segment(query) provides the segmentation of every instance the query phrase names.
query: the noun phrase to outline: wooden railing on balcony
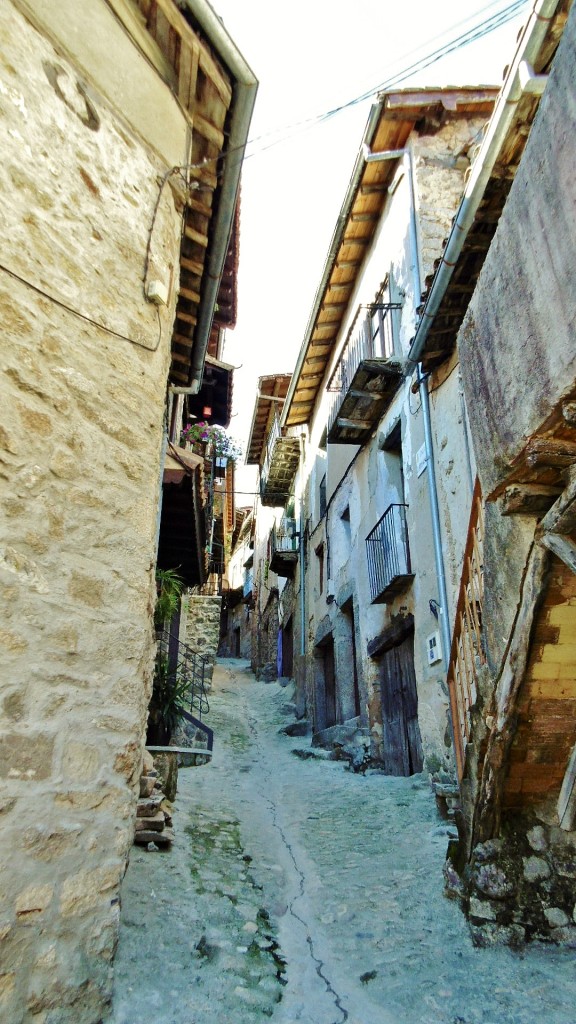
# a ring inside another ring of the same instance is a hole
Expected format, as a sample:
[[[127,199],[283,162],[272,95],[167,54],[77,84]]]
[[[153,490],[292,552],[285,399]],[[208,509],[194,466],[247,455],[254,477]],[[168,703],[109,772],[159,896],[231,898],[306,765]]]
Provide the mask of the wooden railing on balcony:
[[[483,578],[484,519],[482,493],[477,479],[474,491],[453,633],[448,672],[448,679],[454,735],[456,761],[459,779],[463,776],[466,747],[470,739],[470,711],[477,699],[479,669],[485,662],[482,628],[484,587]]]

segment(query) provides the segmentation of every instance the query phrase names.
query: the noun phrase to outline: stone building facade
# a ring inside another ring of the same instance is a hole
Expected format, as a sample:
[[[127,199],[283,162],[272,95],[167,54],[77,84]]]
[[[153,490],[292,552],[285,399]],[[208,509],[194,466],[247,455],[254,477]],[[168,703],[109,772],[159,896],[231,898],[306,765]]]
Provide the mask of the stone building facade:
[[[167,383],[179,278],[183,212],[182,194],[167,185],[169,168],[189,165],[192,139],[189,116],[178,97],[168,60],[135,5],[7,0],[0,9],[3,231],[0,249],[0,304],[3,326],[0,427],[2,492],[0,575],[2,586],[3,716],[0,746],[2,798],[0,1018],[12,1023],[100,1022],[108,1001],[119,914],[119,889],[131,843],[152,673],[154,581]],[[172,2],[162,7],[181,37],[199,48],[207,84],[214,51],[197,37]],[[150,283],[161,286],[160,304],[147,300]]]
[[[431,484],[429,464],[447,469],[444,487],[455,494],[438,527],[442,568],[449,581],[443,616],[454,614],[468,516],[457,512],[462,489],[469,489],[468,449],[456,375],[447,379],[445,396],[435,395],[436,410],[443,410],[433,425],[420,393],[416,369],[407,359],[424,281],[432,274],[463,189],[470,152],[495,101],[496,89],[400,91],[381,96],[372,111],[343,206],[280,422],[287,438],[306,435],[293,483],[304,557],[296,563],[294,580],[295,650],[306,650],[306,657],[297,656],[298,707],[306,709],[316,743],[356,745],[358,761],[376,760],[391,774],[412,774],[425,768],[435,777],[452,769],[451,733],[446,684],[447,644],[440,639],[440,582],[430,504]]]

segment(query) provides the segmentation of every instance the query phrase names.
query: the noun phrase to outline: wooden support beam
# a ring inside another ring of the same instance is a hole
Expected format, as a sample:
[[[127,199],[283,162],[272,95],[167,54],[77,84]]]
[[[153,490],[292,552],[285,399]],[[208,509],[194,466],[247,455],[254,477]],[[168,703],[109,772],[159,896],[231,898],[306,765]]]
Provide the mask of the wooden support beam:
[[[518,695],[526,670],[533,624],[545,592],[545,582],[549,566],[549,555],[538,543],[534,542],[529,553],[524,573],[518,610],[504,657],[494,681],[491,712],[492,724],[489,734],[475,808],[472,835],[472,847],[497,835],[499,830],[504,791],[511,745],[516,732],[517,704]]]
[[[349,395],[355,398],[363,399],[367,399],[371,401],[379,400],[382,396],[380,394],[371,392],[366,390],[356,388],[352,388],[348,391],[348,395]]]
[[[364,431],[372,429],[373,423],[369,420],[362,420],[350,419],[338,417],[337,422],[337,426],[342,429],[351,429]]]
[[[570,472],[566,488],[541,522],[536,532],[537,537],[542,545],[556,554],[572,571],[576,573],[576,544],[570,535],[576,533],[576,466]]]
[[[351,222],[357,223],[366,222],[375,222],[379,220],[380,214],[378,213],[353,213],[350,218]]]
[[[525,515],[541,516],[549,510],[560,494],[560,488],[541,484],[532,484],[516,483],[507,487],[501,497],[501,514],[506,515],[520,514]]]
[[[180,260],[181,267],[196,275],[197,276],[201,277],[203,273],[204,269],[204,265],[199,261],[189,259],[185,257],[181,257]]]
[[[180,286],[180,295],[185,298],[194,303],[199,304],[200,302],[200,294],[188,288]]]
[[[356,245],[361,247],[366,246],[372,241],[368,238],[344,238],[342,242],[342,247],[348,246],[352,246]]]
[[[528,442],[526,449],[526,460],[529,466],[545,466],[568,467],[576,463],[576,442],[553,438],[535,438]]]
[[[197,322],[197,317],[180,309],[177,309],[176,318],[192,325],[192,326],[196,326]]]
[[[338,260],[335,265],[335,270],[348,269],[352,269],[356,270],[360,265],[360,261],[348,260]]]
[[[196,230],[188,224],[185,226],[184,233],[187,238],[205,248],[207,248],[208,244],[208,236]]]

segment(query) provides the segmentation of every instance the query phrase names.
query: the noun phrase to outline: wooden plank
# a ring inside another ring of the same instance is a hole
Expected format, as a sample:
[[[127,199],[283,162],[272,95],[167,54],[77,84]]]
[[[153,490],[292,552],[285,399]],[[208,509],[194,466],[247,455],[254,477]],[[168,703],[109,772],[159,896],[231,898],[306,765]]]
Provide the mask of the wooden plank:
[[[194,229],[193,227],[188,224],[185,226],[184,233],[187,238],[205,248],[207,248],[208,244],[208,239],[207,235]]]
[[[192,290],[188,288],[180,286],[180,295],[185,298],[194,303],[199,304],[201,297],[199,293]]]
[[[371,430],[373,426],[372,420],[357,420],[338,417],[337,422],[337,426],[342,429],[350,429],[362,431]]]
[[[535,438],[528,442],[526,449],[526,460],[529,466],[549,466],[568,467],[576,463],[576,442],[553,438]]]
[[[155,0],[154,6],[161,12],[166,20],[191,48],[200,46],[200,64],[204,72],[216,88],[226,106],[229,106],[232,98],[232,90],[230,82],[226,80],[222,72],[202,43],[202,41],[194,32],[175,5],[172,0]]]
[[[350,397],[361,399],[366,399],[372,401],[376,401],[382,398],[381,394],[368,391],[356,388],[351,388],[347,393]]]
[[[197,322],[197,316],[189,313],[180,309],[177,309],[176,318],[181,320],[194,326],[196,326]]]
[[[202,262],[182,256],[181,255],[180,262],[181,267],[198,276],[202,276],[204,269],[204,265]]]
[[[214,125],[208,118],[203,116],[197,111],[193,120],[194,130],[198,132],[201,136],[214,144],[220,151],[223,147],[225,137],[223,131]]]

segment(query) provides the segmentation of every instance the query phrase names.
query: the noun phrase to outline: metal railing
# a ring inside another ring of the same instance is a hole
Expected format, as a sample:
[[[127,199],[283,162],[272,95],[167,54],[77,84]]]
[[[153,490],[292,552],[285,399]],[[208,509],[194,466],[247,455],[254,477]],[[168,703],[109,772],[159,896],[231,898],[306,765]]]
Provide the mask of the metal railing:
[[[342,403],[350,387],[355,374],[363,360],[372,359],[387,359],[393,355],[394,347],[392,312],[402,308],[400,303],[379,303],[369,306],[360,306],[348,337],[343,347],[339,361],[327,387],[329,393],[328,432],[332,428]]]
[[[267,482],[277,440],[282,436],[279,418],[276,410],[274,410],[273,420],[266,441],[266,449],[260,477],[260,485],[261,493],[265,492]]]
[[[297,552],[298,548],[298,541],[296,523],[294,518],[283,515],[279,523],[273,525],[271,546],[272,554],[286,552]]]
[[[486,661],[484,649],[482,627],[484,590],[483,569],[484,529],[484,514],[481,490],[477,479],[473,498],[454,625],[447,679],[450,697],[454,735],[456,760],[459,779],[463,776],[466,747],[470,738],[470,711],[477,699],[479,670]]]
[[[372,598],[373,602],[380,600],[388,593],[390,593],[404,581],[412,577],[406,518],[407,504],[391,504],[366,539],[368,571]]]
[[[177,702],[180,708],[192,714],[197,714],[199,718],[210,711],[205,686],[207,674],[206,670],[207,658],[180,641],[177,637],[168,630],[164,630],[157,635],[156,672],[163,672],[166,684],[178,692]]]

